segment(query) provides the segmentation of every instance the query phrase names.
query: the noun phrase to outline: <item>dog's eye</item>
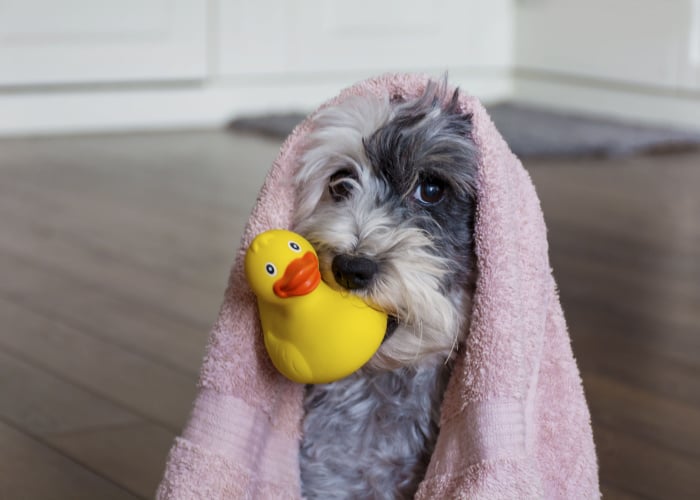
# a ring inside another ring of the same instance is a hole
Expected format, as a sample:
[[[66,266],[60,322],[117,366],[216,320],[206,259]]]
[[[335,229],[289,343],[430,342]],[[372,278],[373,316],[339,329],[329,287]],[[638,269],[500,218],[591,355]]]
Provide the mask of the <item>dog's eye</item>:
[[[353,185],[352,181],[356,181],[356,175],[349,169],[343,169],[336,172],[330,177],[329,186],[329,192],[334,201],[338,202],[348,198],[351,193]]]
[[[416,188],[413,194],[413,196],[417,201],[423,205],[434,205],[441,201],[445,194],[445,183],[439,179],[431,178],[426,178]]]

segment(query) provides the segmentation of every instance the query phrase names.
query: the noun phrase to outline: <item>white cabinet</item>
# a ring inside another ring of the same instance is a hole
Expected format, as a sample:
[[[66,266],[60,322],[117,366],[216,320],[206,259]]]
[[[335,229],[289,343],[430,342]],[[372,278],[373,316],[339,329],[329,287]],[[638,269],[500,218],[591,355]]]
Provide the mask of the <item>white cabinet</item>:
[[[687,47],[691,5],[694,0],[521,0],[517,6],[516,64],[521,69],[562,74],[657,87],[676,88],[688,56]]]
[[[514,98],[536,105],[630,120],[700,129],[700,0],[517,0],[515,57],[516,75],[514,86]]]
[[[683,89],[700,90],[700,0],[690,0],[689,27],[685,41],[686,48],[680,75],[680,84]]]
[[[207,4],[204,0],[123,0],[108,2],[89,0],[0,0],[0,86],[43,85],[74,83],[153,81],[185,79],[201,79],[206,76]]]

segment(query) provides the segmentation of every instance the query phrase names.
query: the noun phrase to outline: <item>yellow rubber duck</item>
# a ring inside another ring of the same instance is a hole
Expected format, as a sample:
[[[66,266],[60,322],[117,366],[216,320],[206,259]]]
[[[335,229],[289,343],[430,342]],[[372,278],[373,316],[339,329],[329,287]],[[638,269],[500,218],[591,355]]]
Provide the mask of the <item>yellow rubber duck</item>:
[[[245,259],[245,269],[247,280],[257,297],[265,347],[275,367],[288,378],[299,383],[327,383],[343,378],[363,366],[379,348],[387,329],[387,314],[374,309],[355,295],[335,290],[322,281],[316,252],[308,241],[296,233],[279,228],[260,233],[249,246]]]

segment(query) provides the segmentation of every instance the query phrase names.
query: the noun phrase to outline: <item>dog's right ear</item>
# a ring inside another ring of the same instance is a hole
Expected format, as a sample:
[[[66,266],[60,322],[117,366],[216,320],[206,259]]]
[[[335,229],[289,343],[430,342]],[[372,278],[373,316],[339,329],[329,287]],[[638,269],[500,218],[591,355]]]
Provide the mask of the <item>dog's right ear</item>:
[[[461,108],[460,101],[460,90],[458,86],[454,91],[450,99],[449,104],[443,109],[448,113],[452,115],[462,116],[465,122],[469,123],[471,126],[473,119],[473,114],[471,113],[464,114]]]

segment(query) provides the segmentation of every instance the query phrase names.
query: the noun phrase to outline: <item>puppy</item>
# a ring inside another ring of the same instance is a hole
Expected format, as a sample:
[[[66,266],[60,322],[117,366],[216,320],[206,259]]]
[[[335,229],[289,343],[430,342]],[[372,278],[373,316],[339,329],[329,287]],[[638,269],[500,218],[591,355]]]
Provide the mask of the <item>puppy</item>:
[[[437,437],[440,406],[453,356],[468,329],[470,302],[475,280],[473,229],[475,206],[477,149],[471,138],[471,116],[462,113],[458,103],[459,91],[449,94],[445,83],[430,82],[422,95],[411,100],[399,95],[378,98],[354,97],[318,113],[295,180],[298,197],[293,227],[317,248],[324,281],[336,288],[349,290],[390,315],[383,345],[367,365],[358,372],[335,383],[307,387],[300,458],[303,495],[310,499],[353,498],[411,498],[422,480]]]

